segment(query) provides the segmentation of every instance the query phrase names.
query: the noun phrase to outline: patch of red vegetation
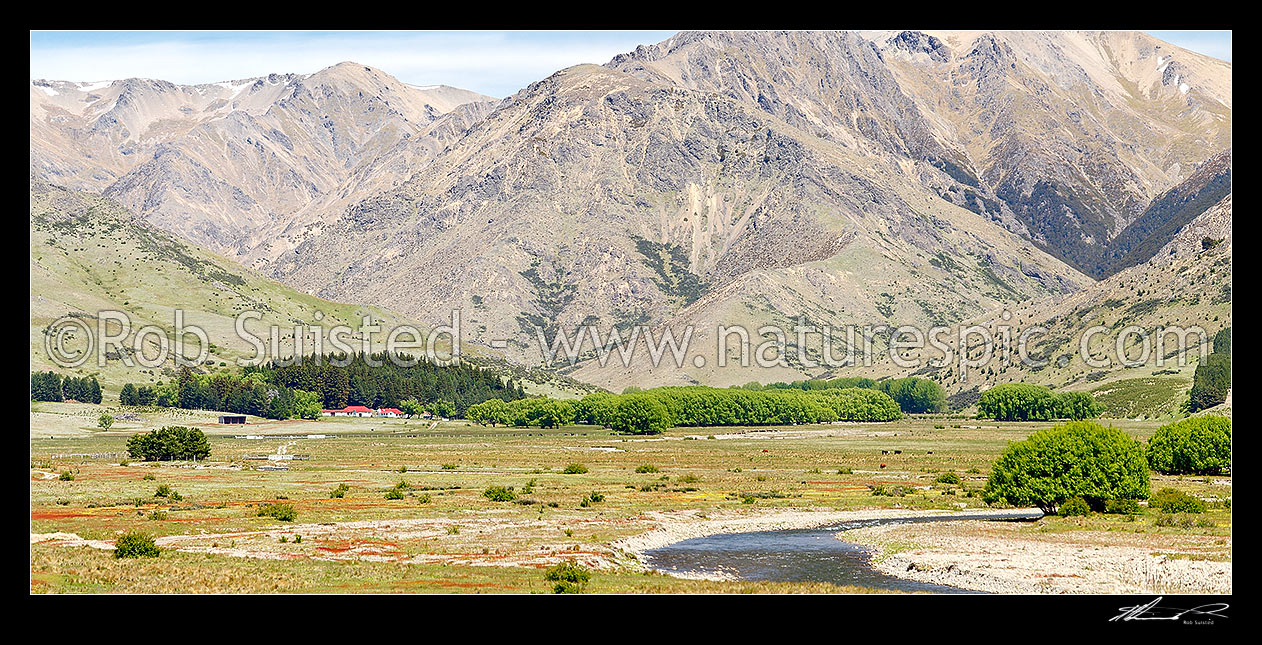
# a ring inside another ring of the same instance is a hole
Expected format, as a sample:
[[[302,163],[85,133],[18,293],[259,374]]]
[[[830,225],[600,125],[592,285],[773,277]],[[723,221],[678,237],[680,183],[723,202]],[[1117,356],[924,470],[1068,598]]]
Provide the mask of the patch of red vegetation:
[[[78,518],[93,517],[94,513],[89,513],[69,511],[31,511],[31,520],[51,520],[73,518]]]
[[[515,586],[490,583],[460,582],[442,580],[417,580],[413,581],[400,581],[394,584],[401,585],[419,585],[432,586],[446,588],[464,588],[495,589],[515,589]]]

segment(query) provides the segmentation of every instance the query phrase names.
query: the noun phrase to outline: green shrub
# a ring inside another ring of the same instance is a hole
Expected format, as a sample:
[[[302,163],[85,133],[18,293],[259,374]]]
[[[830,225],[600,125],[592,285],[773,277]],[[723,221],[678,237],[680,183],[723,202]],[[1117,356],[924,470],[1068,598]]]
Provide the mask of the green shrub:
[[[349,486],[345,483],[341,483],[330,492],[330,498],[344,498],[346,494],[349,490]]]
[[[1083,497],[1073,497],[1062,504],[1058,510],[1058,514],[1065,517],[1074,516],[1088,516],[1091,512],[1091,507]]]
[[[554,583],[553,588],[554,593],[560,594],[565,593],[581,593],[584,587],[590,580],[590,573],[583,567],[573,562],[565,562],[552,567],[547,570],[544,577],[546,581]]]
[[[121,558],[159,557],[161,550],[157,547],[153,537],[140,532],[130,531],[119,537],[115,543],[114,558]]]
[[[1032,434],[1026,440],[1010,444],[994,465],[985,487],[985,498],[989,503],[1002,502],[1016,506],[1035,505],[1048,514],[1054,514],[1061,504],[1074,497],[1082,497],[1094,508],[1102,508],[1107,499],[1147,499],[1150,490],[1148,466],[1140,444],[1118,429],[1087,421],[1072,421]]]
[[[1147,455],[1151,469],[1167,474],[1219,475],[1231,471],[1231,420],[1224,417],[1208,416],[1191,418],[1161,427],[1149,440]]]
[[[182,500],[182,495],[175,491],[167,484],[161,484],[155,489],[154,497],[159,498],[166,498],[174,501],[178,501]]]
[[[588,469],[585,465],[578,463],[570,463],[563,469],[562,474],[584,474],[589,472]]]
[[[1172,488],[1164,488],[1153,494],[1148,505],[1164,513],[1188,513],[1199,514],[1206,512],[1206,504],[1201,500],[1185,493]]]
[[[58,477],[58,481],[75,481],[75,476],[72,472],[68,471],[61,471]]]
[[[142,458],[147,461],[168,460],[203,460],[209,457],[210,450],[207,438],[201,430],[185,427],[173,426],[130,437],[127,442],[128,454],[134,458]]]
[[[953,472],[947,472],[939,475],[935,478],[935,482],[954,485],[960,485],[962,481],[959,475]]]
[[[516,494],[511,488],[506,488],[502,486],[491,486],[484,490],[482,494],[486,498],[491,501],[498,502],[510,502],[518,498]]]
[[[273,503],[268,503],[260,506],[256,516],[263,517],[271,517],[279,521],[288,522],[293,522],[296,518],[296,512],[293,506],[289,504]]]
[[[1141,510],[1140,506],[1136,500],[1132,499],[1114,499],[1105,501],[1104,511],[1106,514],[1125,515],[1136,515],[1140,514]]]
[[[388,500],[398,500],[404,498],[404,494],[402,490],[396,487],[391,489],[386,492],[384,498]]]
[[[635,470],[636,473],[656,473],[661,472],[659,468],[653,465],[646,464],[644,465],[638,466]]]

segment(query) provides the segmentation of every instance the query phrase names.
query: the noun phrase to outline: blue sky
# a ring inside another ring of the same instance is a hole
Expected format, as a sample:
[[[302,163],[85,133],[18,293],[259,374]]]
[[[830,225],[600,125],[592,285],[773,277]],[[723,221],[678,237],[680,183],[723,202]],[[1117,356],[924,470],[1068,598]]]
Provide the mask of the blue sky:
[[[472,31],[418,32],[31,32],[31,78],[83,81],[95,81],[134,77],[156,78],[179,83],[204,83],[258,76],[274,72],[310,73],[346,60],[376,67],[402,80],[416,85],[449,84],[501,98],[562,68],[583,63],[603,64],[617,54],[669,38],[674,31],[614,31],[494,32]],[[1153,35],[1179,46],[1230,61],[1231,32],[1153,31]]]

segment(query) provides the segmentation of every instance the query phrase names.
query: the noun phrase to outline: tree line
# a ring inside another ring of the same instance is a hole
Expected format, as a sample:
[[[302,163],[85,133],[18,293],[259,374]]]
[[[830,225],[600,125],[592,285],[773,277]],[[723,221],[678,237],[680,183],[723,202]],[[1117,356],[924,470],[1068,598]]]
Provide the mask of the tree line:
[[[1186,407],[1187,412],[1195,412],[1213,407],[1225,402],[1227,394],[1231,386],[1231,327],[1226,327],[1218,332],[1213,339],[1213,351],[1208,356],[1205,362],[1196,367],[1193,384]]]
[[[574,422],[608,427],[620,432],[653,434],[671,427],[788,425],[840,421],[888,421],[901,418],[902,414],[894,400],[880,390],[859,388],[804,390],[792,388],[758,390],[724,389],[701,386],[658,387],[621,394],[593,393],[574,403],[543,398],[506,402],[492,400],[472,406],[467,410],[467,418],[481,424],[553,427]]]
[[[321,410],[360,405],[375,409],[383,407],[401,408],[407,414],[420,414],[427,406],[443,417],[461,416],[468,406],[490,399],[511,401],[525,398],[524,390],[511,380],[504,382],[491,371],[467,365],[442,366],[422,361],[411,367],[400,366],[383,354],[369,356],[357,355],[349,358],[339,355],[311,356],[294,365],[271,363],[247,368],[241,373],[229,372],[197,373],[184,366],[175,380],[153,386],[126,384],[119,393],[122,405],[151,405],[189,409],[215,410],[274,419],[319,418]],[[334,359],[345,361],[346,365],[332,364]]]
[[[95,377],[79,377],[63,376],[55,372],[48,371],[31,374],[31,400],[36,401],[61,402],[71,400],[86,403],[100,404],[102,400],[102,389]]]
[[[1062,419],[1079,420],[1098,417],[1104,412],[1104,406],[1087,393],[1079,392],[1056,393],[1046,386],[1021,383],[1012,383],[994,386],[982,394],[977,403],[980,417],[1004,421],[1029,421]]]
[[[877,380],[864,377],[843,377],[832,379],[818,379],[771,383],[763,387],[754,382],[741,388],[754,390],[771,389],[785,389],[818,390],[859,388],[879,390],[892,398],[899,406],[902,412],[910,414],[944,412],[947,407],[947,399],[945,391],[937,382],[921,377],[911,377]]]
[[[441,401],[449,403],[453,409],[447,416],[462,416],[469,406],[491,399],[513,401],[527,397],[523,388],[511,379],[503,380],[493,371],[462,363],[457,365],[440,365],[403,354],[396,354],[394,358],[383,353],[367,355],[311,355],[294,364],[279,364],[274,362],[247,369],[247,373],[255,372],[264,374],[269,381],[280,386],[317,393],[324,408],[333,409],[357,404],[371,408],[391,407],[400,408],[405,401],[412,400],[431,406]]]

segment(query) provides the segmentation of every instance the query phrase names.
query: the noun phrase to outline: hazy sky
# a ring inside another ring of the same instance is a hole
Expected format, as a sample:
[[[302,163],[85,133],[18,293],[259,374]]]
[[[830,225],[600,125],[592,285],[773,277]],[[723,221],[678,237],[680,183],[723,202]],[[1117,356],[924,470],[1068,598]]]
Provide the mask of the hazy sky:
[[[379,68],[403,81],[418,85],[449,84],[502,98],[563,68],[582,63],[602,64],[640,44],[652,44],[669,38],[673,31],[482,32],[478,31],[416,32],[45,32],[31,32],[31,78],[79,81],[96,81],[135,77],[157,78],[183,84],[218,82],[275,73],[310,73],[345,60]],[[1231,31],[1152,31],[1154,36],[1188,49],[1231,61]]]

